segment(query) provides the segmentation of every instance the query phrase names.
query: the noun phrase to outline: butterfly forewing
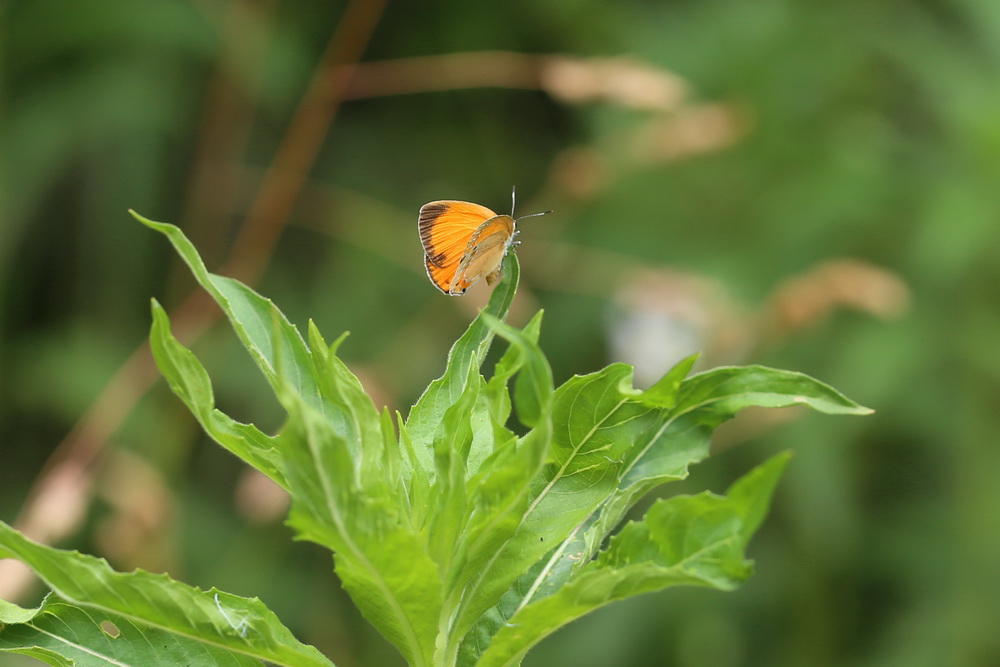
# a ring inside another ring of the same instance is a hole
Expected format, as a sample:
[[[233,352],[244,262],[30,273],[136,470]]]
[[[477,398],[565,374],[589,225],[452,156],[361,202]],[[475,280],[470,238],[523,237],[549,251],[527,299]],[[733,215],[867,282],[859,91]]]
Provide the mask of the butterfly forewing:
[[[470,282],[456,279],[456,266],[440,267],[434,264],[427,255],[425,258],[425,266],[429,278],[437,288],[446,294],[453,295],[460,295],[464,293],[471,284]]]
[[[483,206],[469,202],[448,200],[431,202],[421,207],[418,219],[418,228],[423,249],[429,261],[440,268],[460,263],[469,245],[470,239],[482,225],[486,221],[497,216],[493,211]]]

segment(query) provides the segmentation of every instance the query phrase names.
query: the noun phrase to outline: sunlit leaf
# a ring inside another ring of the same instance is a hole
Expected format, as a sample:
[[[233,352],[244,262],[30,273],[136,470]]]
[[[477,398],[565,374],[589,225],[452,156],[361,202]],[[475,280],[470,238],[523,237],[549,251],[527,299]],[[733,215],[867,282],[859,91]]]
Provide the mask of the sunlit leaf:
[[[574,579],[549,596],[520,607],[499,630],[477,664],[483,667],[518,665],[525,653],[543,637],[569,622],[613,601],[678,585],[695,585],[730,590],[751,574],[751,563],[744,559],[743,553],[749,539],[758,525],[775,486],[788,460],[786,454],[777,456],[749,473],[731,487],[726,497],[709,493],[658,500],[648,511],[643,520],[627,524],[595,561],[589,562]]]
[[[332,664],[313,648],[300,643],[257,598],[242,598],[216,590],[202,591],[169,578],[139,570],[129,573],[114,572],[104,560],[74,552],[62,551],[33,542],[0,521],[0,558],[15,558],[27,564],[54,591],[38,610],[23,610],[13,619],[11,605],[6,606],[4,626],[0,627],[0,650],[27,649],[56,653],[81,665],[135,665],[180,664],[259,665],[262,660],[291,667],[318,667]]]
[[[276,449],[275,440],[252,425],[238,423],[215,408],[212,386],[207,372],[194,354],[178,342],[171,332],[167,314],[155,300],[152,307],[153,321],[150,336],[150,345],[158,366],[172,389],[184,402],[206,432],[221,445],[272,479],[283,487],[287,488],[281,455]]]
[[[445,373],[439,378],[432,381],[411,409],[405,423],[416,454],[426,470],[433,469],[433,438],[446,410],[454,404],[466,383],[466,378],[471,366],[480,364],[484,359],[493,339],[494,332],[479,315],[470,325],[449,351]],[[510,252],[502,278],[493,291],[484,313],[503,319],[509,310],[519,279],[519,265],[515,254]]]
[[[619,363],[554,387],[549,364],[538,345],[540,313],[521,330],[503,322],[516,288],[519,267],[513,256],[488,305],[451,349],[444,374],[428,386],[405,422],[376,407],[337,353],[345,335],[330,344],[310,321],[307,342],[272,302],[235,280],[210,274],[179,228],[135,217],[169,237],[200,283],[218,303],[289,416],[284,428],[274,437],[216,411],[210,378],[198,359],[172,336],[167,314],[154,301],[151,340],[154,355],[170,385],[215,440],[283,485],[292,498],[289,522],[299,537],[329,548],[342,584],[364,616],[414,665],[516,664],[530,647],[563,624],[614,600],[683,583],[731,589],[751,572],[742,550],[766,513],[768,500],[787,458],[777,457],[732,486],[727,497],[703,494],[657,501],[642,519],[615,531],[628,511],[655,486],[686,477],[689,467],[706,456],[712,431],[744,407],[805,405],[834,415],[869,412],[831,388],[804,375],[760,367],[722,368],[687,377],[696,357],[685,359],[646,392],[632,388],[632,367]],[[95,585],[81,594],[51,572],[73,573],[87,557],[50,550],[56,555],[48,566],[29,561],[54,589],[43,612],[0,606],[9,628],[34,633],[4,647],[60,664],[68,654],[43,638],[39,619],[59,618],[87,650],[143,650],[143,637],[176,647],[177,660],[189,660],[189,644],[211,656],[212,665],[260,660],[242,641],[272,627],[270,614],[257,603],[214,592],[208,607],[202,593],[166,578],[140,573],[125,575],[153,591],[109,605],[93,571],[75,578]],[[495,335],[508,344],[487,381],[479,370]],[[270,656],[302,650],[291,638],[265,644],[267,661],[284,664]],[[141,604],[166,592],[174,593],[173,606],[153,612]],[[191,605],[186,622],[199,628],[187,634],[168,622]],[[202,647],[213,633],[230,638]]]
[[[278,393],[289,414],[289,422],[279,439],[286,458],[292,503],[289,523],[303,537],[333,550],[337,575],[365,617],[414,664],[427,664],[433,656],[441,591],[438,569],[429,556],[421,531],[413,528],[392,478],[375,477],[375,471],[385,471],[380,449],[365,448],[356,453],[338,429],[288,384]]]

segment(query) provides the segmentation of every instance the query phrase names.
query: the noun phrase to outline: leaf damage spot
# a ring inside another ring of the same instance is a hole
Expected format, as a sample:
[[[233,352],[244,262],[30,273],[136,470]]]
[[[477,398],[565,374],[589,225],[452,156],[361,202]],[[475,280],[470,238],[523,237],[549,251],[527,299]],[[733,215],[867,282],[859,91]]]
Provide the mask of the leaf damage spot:
[[[104,620],[100,622],[100,627],[103,633],[112,639],[117,639],[121,634],[120,629],[112,622],[108,620]]]

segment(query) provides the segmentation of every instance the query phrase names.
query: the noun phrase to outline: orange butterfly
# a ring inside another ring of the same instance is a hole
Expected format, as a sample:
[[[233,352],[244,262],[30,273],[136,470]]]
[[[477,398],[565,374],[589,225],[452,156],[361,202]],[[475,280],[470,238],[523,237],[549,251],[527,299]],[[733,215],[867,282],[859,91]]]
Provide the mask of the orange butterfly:
[[[447,200],[429,202],[419,209],[418,228],[425,255],[424,262],[430,279],[439,290],[450,295],[461,295],[480,278],[485,276],[488,285],[493,285],[501,276],[503,260],[509,248],[516,243],[516,222],[521,219],[543,215],[551,211],[513,218],[515,195],[512,191],[512,215],[499,215],[488,208],[471,202]]]

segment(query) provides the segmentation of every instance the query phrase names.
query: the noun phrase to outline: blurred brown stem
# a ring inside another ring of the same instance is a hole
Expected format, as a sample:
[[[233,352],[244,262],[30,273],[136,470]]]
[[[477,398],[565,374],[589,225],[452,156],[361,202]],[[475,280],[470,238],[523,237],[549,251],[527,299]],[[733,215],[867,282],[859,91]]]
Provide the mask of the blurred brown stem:
[[[527,89],[539,89],[542,85],[542,70],[551,57],[499,51],[484,51],[406,58],[359,64],[356,69],[356,75],[345,92],[345,100],[476,87],[497,87]]]
[[[259,278],[290,216],[303,185],[338,110],[351,77],[352,66],[361,57],[381,17],[386,0],[353,0],[347,7],[334,32],[247,215],[223,272],[252,284]],[[141,344],[116,373],[78,423],[55,450],[34,486],[15,524],[18,529],[36,539],[52,543],[77,529],[83,518],[93,482],[94,466],[114,433],[157,377],[146,343]],[[201,335],[219,316],[203,293],[194,292],[174,312],[173,319],[177,337],[188,345]],[[28,578],[12,573],[0,580],[0,598],[14,599],[27,588]],[[54,492],[61,498],[59,511],[65,520],[50,525],[51,513],[38,510],[49,506]]]
[[[328,131],[341,104],[355,65],[362,55],[382,14],[386,0],[353,0],[348,6],[331,39],[306,93],[296,112],[274,159],[265,176],[258,195],[251,207],[223,272],[232,277],[251,284],[255,282],[265,267],[272,250],[289,218],[307,176],[322,146]]]
[[[583,58],[560,55],[534,55],[501,51],[459,53],[400,59],[360,64],[355,67],[353,80],[344,93],[344,99],[352,99],[478,87],[498,87],[519,89],[542,90],[553,97],[569,103],[577,103],[601,100],[627,107],[658,112],[674,111],[687,101],[689,87],[686,81],[671,72],[628,57],[598,58]]]

